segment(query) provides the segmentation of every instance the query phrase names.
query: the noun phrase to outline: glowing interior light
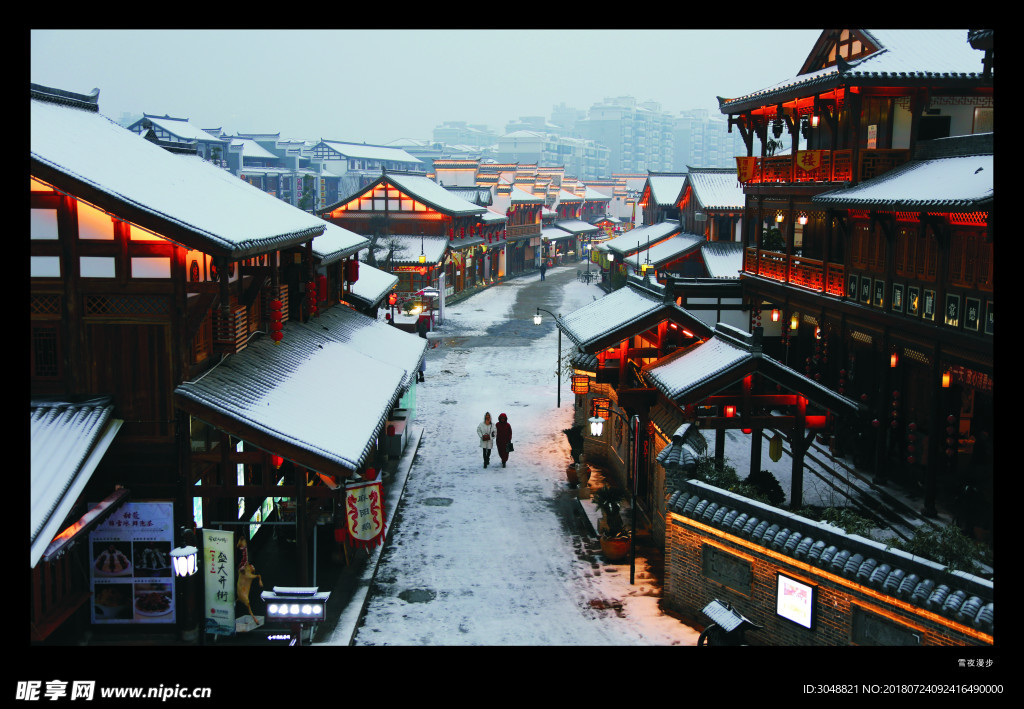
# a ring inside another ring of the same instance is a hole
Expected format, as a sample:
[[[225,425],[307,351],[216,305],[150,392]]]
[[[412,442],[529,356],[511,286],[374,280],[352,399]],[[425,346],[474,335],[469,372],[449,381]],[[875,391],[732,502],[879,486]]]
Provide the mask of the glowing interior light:
[[[298,614],[299,612],[299,605],[297,604],[292,604],[289,608],[289,612],[292,614]]]

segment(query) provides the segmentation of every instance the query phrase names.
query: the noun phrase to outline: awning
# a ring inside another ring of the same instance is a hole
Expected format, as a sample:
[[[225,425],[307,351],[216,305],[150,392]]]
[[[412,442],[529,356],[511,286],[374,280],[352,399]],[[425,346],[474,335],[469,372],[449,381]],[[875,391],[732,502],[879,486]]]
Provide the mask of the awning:
[[[120,419],[113,418],[112,397],[99,397],[86,400],[74,401],[50,399],[34,399],[30,403],[31,488],[30,493],[31,549],[30,566],[35,567],[43,556],[54,537],[61,531],[66,519],[123,423]]]
[[[689,312],[660,296],[629,282],[626,286],[610,293],[559,319],[558,325],[562,332],[584,353],[595,353],[622,340],[655,326],[661,321],[669,320],[685,327],[698,337],[710,337],[714,331]]]
[[[279,346],[266,336],[255,337],[246,349],[227,358],[194,381],[181,383],[174,391],[176,407],[262,449],[272,451],[308,469],[338,477],[347,477],[367,460],[390,413],[412,379],[427,340],[391,328],[365,316],[333,308],[308,323],[286,322]]]

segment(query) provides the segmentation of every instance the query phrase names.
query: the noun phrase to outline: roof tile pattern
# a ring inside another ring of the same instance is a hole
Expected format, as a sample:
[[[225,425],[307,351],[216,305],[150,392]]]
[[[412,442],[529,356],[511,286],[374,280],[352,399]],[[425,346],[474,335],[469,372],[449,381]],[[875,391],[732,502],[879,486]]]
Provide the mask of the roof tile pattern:
[[[849,535],[839,528],[795,515],[690,479],[668,494],[667,509],[671,512],[696,520],[839,576],[870,587],[885,594],[987,633],[993,633],[994,611],[992,583],[968,573],[947,571],[939,564],[855,535]]]

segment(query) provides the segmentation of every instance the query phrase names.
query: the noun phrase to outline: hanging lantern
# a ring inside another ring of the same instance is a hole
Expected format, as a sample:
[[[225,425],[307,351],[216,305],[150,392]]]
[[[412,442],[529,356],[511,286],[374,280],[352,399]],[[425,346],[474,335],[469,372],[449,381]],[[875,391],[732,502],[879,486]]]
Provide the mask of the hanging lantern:
[[[736,412],[736,407],[733,405],[726,405],[724,408],[726,418],[727,417],[734,417]]]
[[[587,375],[572,375],[571,379],[571,383],[573,394],[582,395],[589,393],[590,383],[590,377]]]
[[[893,368],[897,367],[898,362],[899,358],[897,353],[893,352],[890,357],[890,367]]]
[[[781,311],[778,309],[773,309],[771,314],[771,318],[773,322],[779,322],[781,315]]]
[[[951,379],[951,371],[949,370],[943,371],[941,383],[942,388],[949,388]]]
[[[796,331],[799,327],[799,319],[798,314],[794,313],[791,317],[790,322],[790,330]]]
[[[745,428],[741,431],[745,434],[750,434],[752,433],[752,429],[748,428]]]
[[[283,464],[284,458],[278,455],[271,455],[271,464],[275,470],[279,470]]]

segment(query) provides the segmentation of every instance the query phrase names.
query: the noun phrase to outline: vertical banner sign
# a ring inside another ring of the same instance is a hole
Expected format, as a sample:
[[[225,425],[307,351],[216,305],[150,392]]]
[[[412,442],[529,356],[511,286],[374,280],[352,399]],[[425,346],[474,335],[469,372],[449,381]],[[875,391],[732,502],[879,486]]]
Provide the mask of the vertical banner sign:
[[[172,502],[128,502],[90,534],[90,578],[93,595],[91,621],[95,624],[146,624],[176,622],[174,586],[170,555],[174,535]]]
[[[229,531],[203,529],[202,571],[204,575],[205,601],[205,626],[206,632],[219,635],[233,635],[235,631],[235,592],[234,535]]]
[[[377,546],[383,542],[385,527],[382,484],[379,479],[350,485],[346,489],[345,512],[350,542],[354,548],[368,549]]]
[[[737,178],[740,183],[747,183],[755,176],[757,165],[757,157],[736,157],[737,167]]]

